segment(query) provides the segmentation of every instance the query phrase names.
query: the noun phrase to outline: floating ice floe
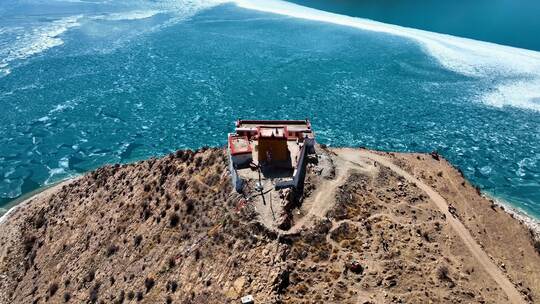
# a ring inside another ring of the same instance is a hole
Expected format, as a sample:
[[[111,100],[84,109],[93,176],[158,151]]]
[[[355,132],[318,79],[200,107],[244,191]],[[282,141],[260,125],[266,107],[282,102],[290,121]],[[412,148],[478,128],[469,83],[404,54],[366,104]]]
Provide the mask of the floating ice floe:
[[[311,8],[280,0],[234,0],[239,7],[298,18],[323,22],[394,35],[414,40],[430,55],[434,57],[444,68],[470,77],[497,80],[492,91],[488,91],[479,98],[488,105],[499,106],[510,106],[533,110],[540,111],[540,52],[523,49],[470,39],[383,23],[371,20],[332,13]]]

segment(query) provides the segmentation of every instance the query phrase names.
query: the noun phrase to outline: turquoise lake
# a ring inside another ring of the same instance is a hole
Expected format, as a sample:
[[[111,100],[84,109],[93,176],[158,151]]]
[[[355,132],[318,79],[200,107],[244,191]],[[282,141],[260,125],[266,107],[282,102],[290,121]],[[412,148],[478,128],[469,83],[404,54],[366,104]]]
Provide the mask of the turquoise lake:
[[[436,1],[428,0],[410,0],[406,1],[386,0],[340,0],[336,1],[320,0],[293,0],[292,2],[340,14],[371,19],[387,23],[426,30],[433,32],[449,34],[457,36],[539,51],[540,47],[540,1],[528,0],[473,0]]]
[[[378,15],[389,1],[371,5],[374,9],[365,14],[361,4],[349,8],[341,2],[330,7],[321,2],[309,2],[313,8],[282,1],[66,1],[6,0],[0,6],[0,203],[4,213],[17,197],[48,184],[111,163],[123,163],[165,154],[179,149],[224,145],[236,118],[284,119],[311,118],[319,142],[334,146],[360,146],[393,151],[438,151],[463,171],[467,178],[487,192],[540,219],[540,56],[536,28],[522,34],[485,36],[485,16],[476,21],[484,27],[471,24],[468,32],[415,19],[420,13],[398,20],[399,12]],[[522,22],[537,26],[536,20],[522,16]],[[381,20],[386,23],[368,20],[361,17]]]

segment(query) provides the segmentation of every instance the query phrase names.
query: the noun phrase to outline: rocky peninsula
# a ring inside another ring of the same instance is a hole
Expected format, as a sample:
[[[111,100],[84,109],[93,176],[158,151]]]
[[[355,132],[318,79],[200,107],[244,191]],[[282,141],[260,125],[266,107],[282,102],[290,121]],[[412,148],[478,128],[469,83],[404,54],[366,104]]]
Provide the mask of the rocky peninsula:
[[[66,181],[28,199],[7,215],[0,225],[0,303],[240,303],[241,296],[252,295],[255,303],[540,303],[540,243],[532,230],[469,183],[458,170],[437,154],[392,153],[346,148],[335,149],[317,146],[319,161],[308,165],[305,189],[301,203],[292,210],[293,218],[290,229],[284,230],[268,225],[256,205],[242,203],[244,199],[233,190],[228,169],[228,157],[221,148],[204,148],[197,151],[184,151],[131,164],[105,166],[78,178]]]

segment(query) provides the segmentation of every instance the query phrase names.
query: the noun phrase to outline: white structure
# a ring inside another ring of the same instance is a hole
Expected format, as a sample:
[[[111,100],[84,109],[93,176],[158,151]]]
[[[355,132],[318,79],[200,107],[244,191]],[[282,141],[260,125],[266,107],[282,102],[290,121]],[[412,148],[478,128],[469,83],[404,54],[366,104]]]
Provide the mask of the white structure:
[[[240,168],[248,166],[252,161],[253,158],[252,153],[252,147],[247,136],[241,136],[234,134],[229,134],[228,143],[229,153],[231,157],[231,160],[235,168]]]
[[[254,299],[252,295],[248,295],[241,298],[241,303],[244,304],[254,304]]]

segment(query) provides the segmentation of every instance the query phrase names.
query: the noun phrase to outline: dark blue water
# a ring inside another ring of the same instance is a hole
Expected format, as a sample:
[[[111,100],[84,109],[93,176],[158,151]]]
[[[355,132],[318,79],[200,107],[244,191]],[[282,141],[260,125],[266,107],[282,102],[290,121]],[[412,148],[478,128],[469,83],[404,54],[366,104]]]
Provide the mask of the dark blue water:
[[[540,45],[540,1],[532,0],[473,0],[436,1],[428,0],[410,0],[406,1],[386,0],[341,0],[337,1],[321,0],[293,0],[292,2],[307,6],[341,14],[371,19],[387,23],[469,38],[540,51]]]
[[[34,29],[21,32],[8,23],[18,24],[16,18],[2,19],[1,39],[20,43],[19,48],[10,43],[11,51],[2,54],[4,74],[0,79],[0,179],[0,201],[6,207],[15,198],[38,187],[109,163],[126,162],[163,154],[182,148],[195,148],[205,145],[224,145],[236,118],[311,118],[320,142],[332,145],[363,146],[379,149],[405,151],[439,151],[462,169],[468,178],[485,190],[536,216],[540,216],[540,104],[533,89],[539,75],[537,53],[433,34],[351,20],[278,2],[262,5],[257,2],[235,4],[195,3],[187,2],[140,4],[134,9],[127,3],[82,4],[79,11],[71,7],[65,14],[27,18],[24,25]],[[10,40],[11,30],[27,38]],[[365,30],[366,26],[376,26],[377,31]],[[259,10],[245,9],[255,4]]]

